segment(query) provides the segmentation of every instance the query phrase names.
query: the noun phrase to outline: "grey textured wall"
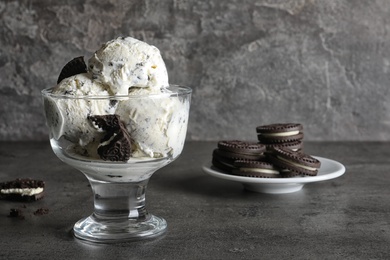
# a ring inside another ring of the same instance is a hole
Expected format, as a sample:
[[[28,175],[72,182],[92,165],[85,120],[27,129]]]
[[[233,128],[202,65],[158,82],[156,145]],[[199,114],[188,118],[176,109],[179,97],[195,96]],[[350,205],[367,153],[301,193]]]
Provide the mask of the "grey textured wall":
[[[118,36],[133,36],[156,46],[161,50],[169,71],[171,83],[190,85],[194,90],[188,137],[193,140],[208,140],[228,138],[256,139],[255,130],[256,125],[278,122],[302,122],[306,131],[306,140],[390,140],[390,97],[389,93],[390,65],[390,1],[340,0],[194,0],[153,1],[127,0],[116,1],[80,0],[58,1],[54,0],[16,1],[0,0],[0,140],[42,140],[47,138],[39,90],[53,85],[63,65],[72,58],[81,55],[89,56],[104,42]]]

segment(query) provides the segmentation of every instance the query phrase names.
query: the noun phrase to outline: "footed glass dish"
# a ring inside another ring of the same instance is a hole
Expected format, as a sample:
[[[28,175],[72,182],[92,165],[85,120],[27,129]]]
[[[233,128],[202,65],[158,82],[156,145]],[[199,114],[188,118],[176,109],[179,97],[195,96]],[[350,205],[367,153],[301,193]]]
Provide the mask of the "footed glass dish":
[[[183,150],[187,128],[191,94],[191,89],[187,87],[172,85],[161,93],[155,94],[133,93],[128,95],[114,96],[77,96],[53,94],[53,87],[42,91],[46,118],[50,133],[50,142],[53,150],[57,157],[67,164],[82,172],[88,180],[92,188],[94,199],[94,210],[92,214],[76,222],[73,229],[75,237],[92,242],[107,243],[152,238],[163,234],[167,228],[167,224],[164,219],[149,213],[146,208],[146,195],[147,185],[151,176],[159,169],[165,166],[177,158]]]

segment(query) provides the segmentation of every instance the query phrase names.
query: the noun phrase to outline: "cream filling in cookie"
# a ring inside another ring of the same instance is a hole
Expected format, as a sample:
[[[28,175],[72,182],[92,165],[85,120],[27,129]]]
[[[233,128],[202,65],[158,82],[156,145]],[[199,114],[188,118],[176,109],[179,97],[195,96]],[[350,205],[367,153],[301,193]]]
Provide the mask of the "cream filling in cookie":
[[[23,196],[30,196],[41,193],[45,189],[41,188],[12,188],[10,189],[2,189],[1,188],[0,193],[5,194],[19,194]]]
[[[229,164],[225,162],[220,161],[218,162],[224,165],[229,167],[233,167],[233,165],[231,164]]]
[[[109,145],[113,139],[114,139],[117,134],[115,132],[107,141],[100,143],[98,147]]]
[[[279,171],[270,169],[251,168],[247,168],[243,167],[245,168],[240,168],[240,171],[245,172],[255,172],[269,174],[279,174]]]
[[[277,156],[277,158],[294,166],[300,167],[307,170],[313,171],[317,170],[317,168],[304,165],[297,163],[287,159],[283,158],[279,156]]]
[[[257,135],[261,135],[269,137],[282,137],[291,136],[299,134],[299,130],[297,130],[295,131],[282,132],[276,133],[260,133]]]

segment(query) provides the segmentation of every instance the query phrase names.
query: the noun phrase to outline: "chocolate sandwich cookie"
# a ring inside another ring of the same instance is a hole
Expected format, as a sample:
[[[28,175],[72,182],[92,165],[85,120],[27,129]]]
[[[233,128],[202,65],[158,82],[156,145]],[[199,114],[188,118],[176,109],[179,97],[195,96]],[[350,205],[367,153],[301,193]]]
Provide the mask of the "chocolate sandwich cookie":
[[[44,194],[44,190],[45,184],[42,180],[35,180],[27,178],[21,179],[23,178],[18,178],[18,179],[11,181],[0,183],[0,198],[7,200],[18,201],[29,202],[38,200],[43,198]]]
[[[265,158],[264,154],[263,154],[266,149],[265,145],[253,142],[249,142],[236,140],[225,140],[218,142],[218,149],[213,150],[213,157],[212,162],[213,166],[227,173],[232,173],[236,168],[233,163],[237,160],[264,160]]]
[[[235,140],[227,140],[223,141],[219,141],[218,146],[220,155],[229,158],[234,159],[238,159],[259,160],[265,157],[263,154],[266,150],[266,146],[262,144],[254,142],[250,142]]]
[[[95,115],[87,117],[93,124],[97,128],[101,129],[106,132],[105,136],[102,139],[97,151],[101,159],[105,160],[114,161],[121,161],[125,162],[129,160],[131,155],[131,138],[124,123],[120,120],[120,116],[116,115]]]
[[[274,124],[259,126],[255,129],[258,135],[258,139],[261,143],[266,144],[278,143],[287,142],[291,142],[303,139],[303,131],[302,133],[303,128],[301,124],[295,123],[287,123],[285,124]]]
[[[280,174],[278,169],[274,167],[271,163],[269,163],[262,161],[237,160],[234,162],[234,166],[238,169],[233,169],[232,173],[236,175],[248,177],[263,178],[280,178]]]
[[[57,84],[61,82],[63,79],[79,74],[88,72],[87,71],[87,67],[84,60],[83,56],[79,56],[81,57],[77,57],[70,61],[65,65],[61,71],[59,76],[57,80]]]
[[[269,161],[277,167],[281,169],[281,173],[282,177],[292,177],[300,175],[307,176],[316,176],[321,165],[321,162],[311,156],[301,152],[293,152],[285,148],[274,147],[272,152],[272,156],[268,156]]]

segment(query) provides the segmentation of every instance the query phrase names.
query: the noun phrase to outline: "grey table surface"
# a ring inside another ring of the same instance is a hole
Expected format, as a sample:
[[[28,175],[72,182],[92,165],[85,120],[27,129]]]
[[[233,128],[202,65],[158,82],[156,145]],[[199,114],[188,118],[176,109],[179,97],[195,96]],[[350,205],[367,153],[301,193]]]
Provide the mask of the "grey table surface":
[[[187,142],[182,155],[173,163],[155,173],[149,183],[147,194],[147,209],[153,214],[164,217],[168,223],[168,231],[160,238],[149,240],[111,244],[97,244],[87,243],[74,238],[71,232],[73,223],[92,212],[92,194],[85,176],[61,162],[52,152],[48,142],[0,142],[0,181],[12,180],[18,177],[29,177],[46,180],[46,195],[44,199],[33,203],[21,203],[0,201],[0,259],[203,259],[390,259],[390,151],[390,143],[360,142],[310,142],[305,144],[306,152],[339,161],[345,165],[346,173],[337,179],[308,184],[299,192],[280,195],[267,195],[247,191],[238,183],[213,177],[204,173],[201,168],[202,164],[210,160],[216,142]],[[8,217],[11,208],[20,208],[26,217],[22,219]],[[49,208],[48,214],[40,216],[32,214],[37,208]]]

